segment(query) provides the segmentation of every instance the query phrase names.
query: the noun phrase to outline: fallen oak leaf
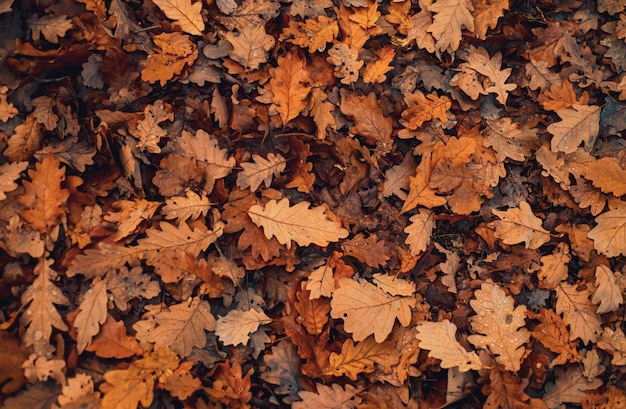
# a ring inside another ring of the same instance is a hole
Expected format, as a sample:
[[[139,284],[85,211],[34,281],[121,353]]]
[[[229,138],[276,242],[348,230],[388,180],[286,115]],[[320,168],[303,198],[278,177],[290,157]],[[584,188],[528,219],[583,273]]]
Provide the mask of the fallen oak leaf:
[[[152,0],[163,12],[168,18],[174,20],[176,25],[177,25],[184,31],[190,34],[195,35],[202,36],[205,26],[201,13],[202,7],[202,1],[198,1],[194,3],[190,0]]]
[[[458,367],[461,372],[466,372],[470,370],[476,370],[484,368],[480,359],[474,351],[468,352],[456,339],[457,326],[446,319],[440,322],[422,322],[417,325],[417,338],[421,349],[429,350],[428,356],[441,360],[441,368],[448,368]]]
[[[306,246],[312,243],[321,246],[326,246],[331,242],[335,242],[348,236],[348,231],[340,226],[339,222],[329,220],[324,214],[325,208],[321,206],[309,209],[310,202],[304,201],[290,207],[288,198],[284,198],[279,201],[271,200],[263,207],[259,205],[254,205],[249,208],[248,214],[253,222],[264,230],[265,236],[269,239],[275,236],[280,243],[286,245],[290,250],[292,240],[301,246]]]
[[[215,327],[215,333],[224,345],[237,345],[241,344],[246,345],[250,338],[250,334],[256,332],[260,325],[269,324],[273,320],[262,311],[261,312],[253,308],[245,311],[239,310],[233,310],[224,316],[218,317]]]
[[[542,227],[542,223],[540,219],[534,215],[530,206],[526,201],[522,201],[518,208],[510,208],[505,211],[492,210],[493,214],[501,219],[495,222],[496,228],[495,236],[507,244],[516,244],[521,242],[525,242],[525,247],[533,250],[538,248],[550,240],[550,234]]]

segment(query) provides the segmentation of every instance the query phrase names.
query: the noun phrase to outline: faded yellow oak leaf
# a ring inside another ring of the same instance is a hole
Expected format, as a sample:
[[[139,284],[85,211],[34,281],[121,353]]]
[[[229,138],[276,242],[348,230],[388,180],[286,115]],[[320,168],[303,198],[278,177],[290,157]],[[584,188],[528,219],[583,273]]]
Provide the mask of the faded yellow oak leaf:
[[[355,382],[360,373],[371,373],[380,366],[387,373],[391,371],[391,367],[399,362],[400,356],[400,352],[396,350],[394,341],[385,341],[381,343],[376,342],[371,336],[360,342],[354,343],[349,337],[343,344],[340,353],[331,353],[329,359],[329,364],[327,368],[324,368],[325,374],[337,376],[345,375]]]
[[[422,322],[417,325],[417,334],[416,336],[419,341],[419,347],[429,351],[428,356],[434,358],[441,360],[441,368],[447,368],[457,367],[462,372],[466,372],[470,370],[477,370],[483,367],[479,357],[474,351],[469,352],[456,340],[457,326],[446,319],[440,322]]]

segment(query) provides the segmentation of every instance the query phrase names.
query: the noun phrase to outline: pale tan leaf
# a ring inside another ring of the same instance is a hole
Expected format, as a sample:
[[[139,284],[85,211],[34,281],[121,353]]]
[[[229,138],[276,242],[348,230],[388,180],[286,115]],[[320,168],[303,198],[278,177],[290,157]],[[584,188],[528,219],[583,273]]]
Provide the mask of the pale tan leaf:
[[[150,153],[161,153],[161,148],[157,145],[163,137],[167,136],[167,131],[159,126],[161,122],[174,120],[174,115],[171,111],[171,106],[165,106],[162,100],[158,100],[153,104],[148,104],[144,110],[144,118],[138,122],[136,126],[129,129],[130,134],[139,140],[136,146],[141,151],[146,151]]]
[[[335,242],[348,236],[348,231],[340,226],[339,222],[329,220],[324,214],[325,208],[321,206],[309,209],[310,202],[302,201],[290,207],[288,198],[284,198],[279,201],[271,200],[263,207],[259,205],[254,205],[248,209],[248,214],[253,222],[264,230],[265,236],[269,239],[276,237],[279,242],[291,248],[292,239],[300,246],[306,246],[312,243],[321,246],[326,246],[331,242]]]
[[[431,240],[431,235],[435,226],[434,213],[427,209],[420,209],[419,213],[413,216],[409,219],[411,223],[404,230],[408,235],[405,241],[409,246],[412,255],[417,255],[426,250]]]
[[[161,210],[167,220],[176,219],[177,224],[180,225],[190,219],[195,220],[202,216],[206,216],[211,207],[208,197],[204,195],[200,196],[192,190],[186,190],[186,197],[171,197],[165,200],[166,205]]]
[[[462,36],[462,28],[464,27],[473,32],[474,30],[474,19],[471,14],[473,7],[472,3],[468,0],[438,0],[427,6],[427,10],[434,13],[433,22],[427,29],[433,36],[436,40],[436,47],[438,51],[453,54],[459,47]]]
[[[573,153],[580,144],[584,142],[587,152],[592,149],[599,132],[600,118],[601,107],[584,105],[573,104],[571,109],[568,108],[557,111],[558,116],[561,118],[561,122],[552,123],[547,127],[547,131],[553,135],[551,142],[551,151],[556,152]]]
[[[269,188],[271,184],[272,179],[284,171],[287,161],[279,154],[269,153],[266,159],[257,154],[252,154],[252,158],[253,162],[247,162],[241,163],[242,171],[238,173],[236,183],[239,188],[244,189],[249,187],[252,192],[256,191],[262,183]]]
[[[216,327],[216,321],[211,312],[210,306],[207,301],[202,300],[198,297],[193,297],[187,301],[169,306],[169,308],[153,316],[154,329],[150,331],[145,339],[146,342],[154,343],[156,349],[167,347],[180,356],[185,357],[190,355],[193,348],[203,348],[206,343],[206,336],[205,331],[213,331]]]
[[[14,182],[19,178],[21,173],[28,167],[28,161],[23,161],[21,162],[15,162],[5,163],[0,166],[0,201],[6,199],[6,193],[14,190],[18,188],[18,184]]]
[[[117,201],[112,204],[112,211],[103,217],[105,220],[114,224],[117,230],[112,237],[112,241],[118,241],[133,233],[140,223],[151,218],[161,203],[155,202],[150,202],[144,199],[135,199],[134,201],[122,200]]]
[[[63,386],[62,393],[58,398],[60,408],[66,408],[71,409],[75,405],[86,405],[82,407],[99,407],[100,401],[100,393],[94,391],[94,382],[91,376],[83,373],[77,373],[74,377],[67,379],[67,384]],[[53,409],[59,409],[59,408],[53,405]]]
[[[200,1],[192,3],[192,0],[152,0],[163,12],[168,18],[174,20],[176,25],[180,27],[183,31],[193,35],[201,36],[205,28],[201,13],[202,7],[202,2]]]
[[[615,275],[610,268],[604,265],[599,265],[596,267],[595,280],[596,289],[591,300],[595,304],[599,304],[598,308],[596,312],[599,314],[618,310],[620,305],[624,303],[622,292],[616,281]]]
[[[7,102],[7,95],[9,88],[5,85],[0,85],[0,122],[6,122],[8,121],[19,113],[19,110],[11,103]],[[3,5],[0,1],[0,11]]]
[[[396,318],[402,326],[406,326],[410,323],[411,313],[411,307],[415,306],[416,302],[415,297],[393,296],[372,284],[362,279],[358,282],[349,278],[341,278],[338,283],[339,287],[333,292],[331,303],[331,318],[343,318],[345,330],[351,333],[354,341],[361,341],[373,333],[377,343],[383,342],[392,331]]]
[[[213,230],[210,230],[203,224],[196,227],[192,230],[185,222],[177,227],[167,222],[159,222],[160,229],[152,228],[146,230],[147,237],[138,240],[138,245],[135,247],[136,251],[141,251],[148,261],[160,251],[170,248],[177,248],[197,256],[200,252],[205,250],[223,234],[223,222],[216,222]]]
[[[510,208],[505,211],[492,210],[492,213],[501,219],[495,222],[496,226],[495,236],[507,244],[515,244],[525,242],[525,247],[529,249],[536,249],[550,240],[550,234],[542,227],[542,223],[540,219],[534,215],[530,206],[526,201],[522,201],[518,208]]]
[[[413,155],[406,155],[403,162],[388,169],[385,173],[385,180],[383,184],[383,188],[380,190],[384,198],[394,194],[403,201],[407,198],[407,194],[404,190],[408,190],[410,185],[409,180],[410,177],[415,175],[416,168],[415,165],[415,161]]]
[[[97,276],[92,283],[90,289],[85,292],[83,300],[79,306],[79,311],[72,326],[76,328],[77,334],[77,349],[79,354],[82,353],[86,346],[90,344],[93,338],[100,331],[100,327],[105,321],[107,317],[107,303],[108,299],[106,291],[107,289],[106,282]]]
[[[312,271],[309,275],[306,287],[306,289],[310,291],[310,299],[317,299],[321,297],[330,297],[335,288],[334,272],[332,266],[325,264]]]
[[[601,332],[601,321],[597,313],[595,305],[590,302],[589,297],[589,291],[585,290],[579,290],[576,285],[562,283],[555,289],[557,298],[555,309],[558,314],[562,314],[564,322],[570,327],[570,340],[580,338],[585,345],[591,342],[596,342],[600,336]]]
[[[511,73],[512,68],[501,69],[502,57],[502,53],[496,53],[492,59],[483,47],[475,48],[471,45],[468,51],[467,62],[460,65],[459,68],[464,71],[466,75],[471,75],[470,69],[489,79],[488,87],[482,86],[485,94],[491,93],[495,93],[497,101],[505,106],[508,95],[508,92],[517,88],[517,85],[512,83],[505,83]],[[474,99],[474,95],[467,93]],[[455,81],[453,77],[451,84]]]
[[[200,128],[195,135],[183,129],[181,137],[176,141],[182,151],[181,154],[194,158],[200,167],[204,170],[205,184],[204,189],[207,194],[211,193],[216,180],[228,176],[237,162],[234,157],[229,158],[228,151],[220,148],[217,139]]]
[[[626,255],[626,206],[623,206],[603,213],[596,217],[597,225],[586,235],[593,240],[595,249],[600,253],[608,257],[616,257],[620,255]]]
[[[468,352],[456,339],[457,327],[447,319],[440,322],[423,322],[418,324],[416,328],[418,332],[416,336],[419,341],[419,348],[429,350],[428,356],[434,358],[441,360],[441,368],[448,368],[458,367],[460,371],[464,372],[481,369],[483,366],[479,357],[474,351]]]
[[[609,352],[612,356],[611,364],[618,366],[626,366],[626,337],[622,329],[618,327],[615,331],[608,327],[605,327],[597,344],[599,348]]]
[[[215,333],[224,345],[232,345],[236,346],[240,344],[245,345],[247,344],[251,334],[257,331],[260,325],[269,324],[272,320],[263,311],[259,311],[253,308],[245,311],[239,310],[233,310],[224,316],[218,318],[215,328]]]
[[[78,274],[82,274],[87,279],[99,276],[103,276],[110,270],[115,270],[120,268],[127,263],[140,258],[142,251],[138,251],[135,247],[128,247],[100,242],[96,248],[86,250],[83,254],[78,254],[66,272],[67,277],[72,277]]]
[[[41,233],[30,228],[22,223],[19,215],[15,214],[8,220],[1,238],[0,245],[11,257],[19,257],[20,254],[28,254],[35,259],[43,256],[45,248],[45,243],[42,237]]]
[[[244,26],[238,35],[231,31],[226,32],[225,36],[226,40],[232,44],[233,48],[229,54],[231,58],[249,70],[254,70],[259,68],[261,64],[266,62],[268,58],[268,51],[275,45],[275,39],[271,35],[267,34],[263,25],[258,26]]]
[[[415,283],[390,274],[377,273],[372,275],[372,280],[380,289],[393,296],[399,295],[408,297],[413,296],[416,290]]]
[[[561,282],[567,279],[568,275],[568,264],[571,259],[568,245],[562,242],[557,245],[552,254],[541,257],[540,263],[542,265],[537,273],[537,277],[539,282],[539,287],[551,290],[555,289]]]
[[[364,62],[359,59],[358,50],[351,48],[348,44],[341,42],[333,45],[333,47],[328,50],[328,56],[327,61],[335,66],[334,75],[338,78],[342,84],[349,85],[357,81],[359,77],[359,71],[364,64]]]
[[[63,371],[65,367],[65,360],[59,359],[47,359],[42,356],[37,356],[37,354],[31,354],[29,358],[23,363],[22,367],[24,370],[24,374],[31,383],[35,383],[37,381],[45,381],[50,378],[54,379],[59,383],[63,385],[65,382],[65,375]]]
[[[469,318],[472,329],[479,334],[469,336],[468,340],[478,348],[485,349],[495,356],[496,362],[503,365],[505,369],[514,372],[519,371],[523,359],[526,353],[525,346],[530,338],[530,331],[525,328],[526,306],[522,305],[514,308],[514,299],[509,295],[497,284],[490,282],[484,282],[479,290],[475,290],[475,299],[470,301],[471,306],[478,315]]]
[[[607,193],[612,193],[616,196],[619,197],[626,194],[626,171],[620,165],[619,159],[614,157],[604,157],[599,159],[584,173],[584,177],[592,182],[595,187],[601,189],[602,192]]]
[[[317,392],[301,391],[297,394],[302,400],[298,402],[293,402],[292,409],[308,409],[312,408],[323,409],[355,409],[357,404],[362,400],[356,394],[360,391],[350,384],[345,385],[345,389],[338,384],[334,383],[329,386],[317,383],[316,386]]]
[[[61,331],[68,331],[68,327],[54,305],[71,305],[68,299],[53,282],[58,274],[50,268],[55,260],[42,258],[35,267],[34,271],[37,276],[33,282],[22,295],[21,300],[23,306],[28,305],[20,319],[20,323],[23,327],[27,327],[22,339],[25,346],[32,346],[39,357],[46,355],[55,350],[50,344],[50,338],[53,327]]]

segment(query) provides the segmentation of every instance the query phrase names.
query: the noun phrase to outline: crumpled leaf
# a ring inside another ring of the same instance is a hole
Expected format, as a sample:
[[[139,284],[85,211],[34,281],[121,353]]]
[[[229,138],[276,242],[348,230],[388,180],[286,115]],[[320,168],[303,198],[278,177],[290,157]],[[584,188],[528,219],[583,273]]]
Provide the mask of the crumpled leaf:
[[[33,40],[38,41],[42,37],[52,43],[59,43],[59,37],[64,37],[67,31],[73,27],[71,19],[69,19],[67,15],[49,16],[43,16],[39,18],[34,13],[27,21],[31,30]]]
[[[233,47],[229,54],[231,58],[249,70],[254,70],[259,68],[261,64],[266,62],[268,58],[268,51],[275,45],[275,38],[266,33],[264,26],[244,26],[238,35],[231,31],[225,32],[225,38],[231,43]]]
[[[473,330],[479,334],[468,336],[468,341],[477,347],[488,351],[495,356],[496,362],[503,365],[505,369],[514,372],[518,372],[526,352],[525,347],[530,338],[530,331],[525,328],[526,306],[522,304],[514,309],[514,299],[505,293],[503,289],[497,284],[489,282],[484,282],[479,290],[475,290],[475,299],[470,301],[471,306],[478,315],[468,318]]]
[[[24,375],[33,383],[37,381],[45,381],[50,378],[55,379],[58,383],[63,384],[65,383],[65,375],[63,371],[65,367],[65,361],[61,359],[47,359],[44,357],[38,356],[35,354],[31,354],[29,358],[23,363],[22,367],[24,370]]]
[[[474,351],[468,352],[456,339],[456,335],[457,327],[447,319],[439,322],[423,322],[418,324],[416,328],[418,332],[416,336],[420,342],[418,347],[430,351],[428,356],[441,360],[441,368],[447,368],[458,367],[460,371],[466,372],[472,369],[477,370],[483,367],[479,357]]]
[[[254,205],[249,208],[248,215],[257,226],[263,227],[265,235],[268,239],[276,237],[279,242],[291,249],[291,242],[295,241],[299,246],[306,246],[312,243],[321,246],[327,246],[330,242],[334,242],[348,235],[348,231],[340,226],[338,222],[329,220],[324,214],[325,208],[321,206],[309,209],[310,202],[302,201],[290,207],[288,198],[284,198],[279,201],[271,200],[263,207],[259,205]]]

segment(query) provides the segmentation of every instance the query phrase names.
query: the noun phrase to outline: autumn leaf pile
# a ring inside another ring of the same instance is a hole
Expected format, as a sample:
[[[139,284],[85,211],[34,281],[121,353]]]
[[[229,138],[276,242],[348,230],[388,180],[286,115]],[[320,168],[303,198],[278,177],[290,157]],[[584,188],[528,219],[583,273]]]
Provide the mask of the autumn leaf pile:
[[[438,407],[537,408],[623,408],[626,403],[626,262],[626,1],[618,0],[579,1],[499,0],[289,0],[0,0],[0,403],[2,408],[433,408]]]

